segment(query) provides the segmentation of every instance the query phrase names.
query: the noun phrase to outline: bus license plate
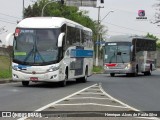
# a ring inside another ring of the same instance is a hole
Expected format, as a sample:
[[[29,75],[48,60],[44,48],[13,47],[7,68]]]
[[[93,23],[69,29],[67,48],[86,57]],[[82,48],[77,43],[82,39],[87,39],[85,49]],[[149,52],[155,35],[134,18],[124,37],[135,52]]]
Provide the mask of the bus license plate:
[[[38,81],[38,77],[30,77],[30,80],[33,81]]]

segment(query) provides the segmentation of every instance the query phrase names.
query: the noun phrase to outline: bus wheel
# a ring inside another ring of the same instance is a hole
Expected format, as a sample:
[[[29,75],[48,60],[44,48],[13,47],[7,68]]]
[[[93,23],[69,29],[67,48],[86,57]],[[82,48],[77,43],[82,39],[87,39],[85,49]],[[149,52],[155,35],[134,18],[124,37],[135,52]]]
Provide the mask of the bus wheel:
[[[132,75],[132,73],[126,73],[127,78],[128,77],[131,77]]]
[[[22,81],[22,85],[24,86],[28,86],[29,85],[29,81]]]
[[[148,71],[148,75],[151,75],[152,71],[152,65],[150,65],[150,70]]]
[[[83,83],[87,82],[88,72],[88,68],[86,68],[85,72],[85,76],[81,78],[81,79]]]
[[[66,85],[66,84],[68,77],[67,72],[65,75],[65,79],[64,80],[59,82],[60,86],[61,87],[65,87]]]
[[[115,73],[110,73],[110,76],[113,77],[115,76]]]
[[[136,70],[134,74],[133,72],[133,77],[134,77],[138,76],[138,66],[136,66]]]
[[[148,70],[148,75],[151,75],[152,71],[151,68],[149,72]]]
[[[150,70],[151,71],[144,72],[144,75],[148,76],[151,75],[152,71]]]

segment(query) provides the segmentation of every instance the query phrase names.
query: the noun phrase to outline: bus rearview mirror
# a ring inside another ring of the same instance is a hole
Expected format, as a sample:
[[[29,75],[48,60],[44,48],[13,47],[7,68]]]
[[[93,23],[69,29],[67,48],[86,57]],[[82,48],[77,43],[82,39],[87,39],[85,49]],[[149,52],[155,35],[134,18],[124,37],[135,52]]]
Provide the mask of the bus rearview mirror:
[[[131,47],[131,52],[133,52],[133,44]]]
[[[58,38],[58,47],[62,47],[63,39],[63,35],[64,37],[65,33],[60,33],[59,37]]]

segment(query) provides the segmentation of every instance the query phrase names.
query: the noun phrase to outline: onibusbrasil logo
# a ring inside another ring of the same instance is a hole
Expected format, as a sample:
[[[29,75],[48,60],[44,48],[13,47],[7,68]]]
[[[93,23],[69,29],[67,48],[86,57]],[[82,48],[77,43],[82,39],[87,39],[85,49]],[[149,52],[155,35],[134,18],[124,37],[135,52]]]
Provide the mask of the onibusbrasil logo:
[[[138,17],[135,18],[137,19],[141,19],[139,20],[147,19],[147,17],[145,15],[145,10],[138,10]]]

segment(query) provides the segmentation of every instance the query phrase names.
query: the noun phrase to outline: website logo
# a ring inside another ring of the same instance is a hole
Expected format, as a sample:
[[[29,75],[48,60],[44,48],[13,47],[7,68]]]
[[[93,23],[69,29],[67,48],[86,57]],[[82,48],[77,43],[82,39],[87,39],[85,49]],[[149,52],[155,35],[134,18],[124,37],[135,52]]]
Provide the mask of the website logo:
[[[135,18],[138,19],[143,19],[141,20],[146,19],[148,18],[146,17],[145,16],[145,10],[138,10],[138,17]]]
[[[138,16],[145,16],[145,10],[138,10]]]
[[[6,117],[4,118],[8,117],[12,117],[11,112],[2,112],[2,117]]]

